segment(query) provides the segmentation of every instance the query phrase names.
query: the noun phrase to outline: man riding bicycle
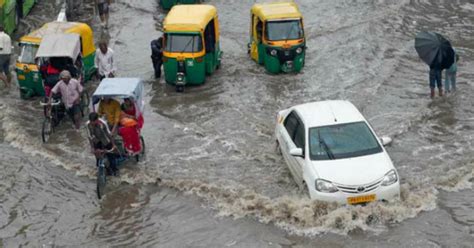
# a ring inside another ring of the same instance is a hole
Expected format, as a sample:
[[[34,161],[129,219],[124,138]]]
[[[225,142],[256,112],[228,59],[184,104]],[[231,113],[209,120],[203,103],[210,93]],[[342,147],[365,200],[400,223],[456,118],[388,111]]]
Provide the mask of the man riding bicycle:
[[[59,75],[60,81],[53,87],[49,96],[49,104],[51,104],[52,95],[54,94],[61,93],[62,102],[63,102],[69,115],[73,121],[76,129],[80,128],[80,118],[81,113],[80,100],[83,89],[82,85],[76,79],[72,78],[70,72],[64,69]]]
[[[89,114],[89,120],[86,125],[87,125],[89,140],[91,148],[96,156],[96,166],[99,166],[99,158],[105,154],[105,155],[110,163],[109,174],[116,176],[118,176],[119,171],[117,167],[116,162],[115,156],[112,150],[116,149],[113,138],[111,135],[106,123],[100,119],[98,114],[94,112]]]

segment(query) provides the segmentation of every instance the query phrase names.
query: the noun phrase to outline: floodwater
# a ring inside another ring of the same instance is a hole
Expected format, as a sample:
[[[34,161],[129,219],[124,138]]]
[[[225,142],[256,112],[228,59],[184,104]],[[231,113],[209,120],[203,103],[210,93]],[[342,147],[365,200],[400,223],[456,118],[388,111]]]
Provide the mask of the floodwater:
[[[108,32],[100,29],[89,2],[77,18],[90,23],[96,31],[96,39],[109,38],[111,47],[115,50],[120,76],[136,76],[146,80],[146,124],[143,130],[147,146],[147,156],[143,162],[124,164],[120,178],[109,181],[106,197],[100,201],[95,196],[94,163],[83,132],[74,131],[70,122],[63,122],[48,144],[42,144],[40,137],[42,114],[37,98],[29,101],[20,100],[17,92],[1,90],[0,113],[0,148],[2,155],[0,177],[0,247],[30,246],[35,247],[72,246],[95,247],[111,246],[186,247],[474,247],[474,180],[473,131],[474,127],[473,92],[474,5],[470,0],[337,0],[297,0],[305,17],[308,52],[304,72],[294,75],[269,75],[247,57],[246,46],[248,40],[249,10],[255,0],[209,0],[218,8],[221,30],[221,47],[224,52],[223,65],[203,86],[187,88],[184,94],[176,93],[173,87],[152,79],[149,42],[160,35],[161,23],[165,15],[154,0],[116,0],[111,9],[111,26]],[[402,196],[399,202],[370,204],[366,206],[342,206],[311,201],[298,189],[281,157],[276,152],[273,132],[276,111],[300,103],[328,99],[344,99],[352,101],[369,120],[379,135],[391,136],[394,140],[388,151],[401,177]],[[413,37],[420,30],[433,30],[445,34],[459,51],[461,58],[458,76],[458,91],[444,98],[428,99],[428,69],[415,54]],[[56,1],[41,1],[33,13],[22,24],[23,30],[30,30],[53,18],[58,8]],[[91,83],[90,90],[98,83]]]

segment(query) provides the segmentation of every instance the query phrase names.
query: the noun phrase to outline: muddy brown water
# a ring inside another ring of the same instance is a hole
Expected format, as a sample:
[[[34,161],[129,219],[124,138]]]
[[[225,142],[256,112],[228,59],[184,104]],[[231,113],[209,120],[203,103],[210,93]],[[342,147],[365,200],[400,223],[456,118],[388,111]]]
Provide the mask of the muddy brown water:
[[[63,122],[48,144],[42,144],[40,138],[42,114],[36,99],[26,101],[19,99],[18,92],[1,89],[0,114],[0,150],[2,155],[0,177],[0,246],[9,247],[102,246],[148,247],[474,247],[473,138],[473,44],[474,4],[470,1],[310,0],[297,1],[304,15],[308,49],[306,65],[302,73],[276,76],[268,74],[248,58],[247,52],[250,0],[220,0],[208,1],[218,8],[221,27],[221,47],[224,52],[222,68],[208,79],[204,86],[187,88],[185,94],[179,94],[161,80],[154,80],[150,58],[149,42],[160,35],[161,22],[165,15],[154,0],[132,1],[116,0],[111,9],[111,28],[102,30],[92,12],[91,1],[85,1],[84,8],[76,18],[91,24],[96,32],[96,39],[108,39],[115,52],[120,76],[140,77],[146,80],[146,124],[143,130],[147,145],[147,158],[138,164],[128,163],[122,167],[121,177],[108,182],[106,198],[100,201],[95,196],[94,164],[83,132],[73,131],[70,122]],[[344,99],[352,101],[370,121],[379,135],[389,135],[395,140],[388,151],[401,176],[402,198],[400,202],[370,204],[366,206],[342,206],[311,201],[298,189],[281,157],[275,151],[273,131],[276,111],[300,103],[328,99]],[[448,36],[461,55],[458,77],[458,92],[433,100],[428,99],[427,67],[417,57],[413,45],[413,36],[420,30],[435,30]],[[16,38],[52,19],[58,10],[58,1],[41,1],[30,16],[23,20]],[[97,83],[90,83],[91,92]]]

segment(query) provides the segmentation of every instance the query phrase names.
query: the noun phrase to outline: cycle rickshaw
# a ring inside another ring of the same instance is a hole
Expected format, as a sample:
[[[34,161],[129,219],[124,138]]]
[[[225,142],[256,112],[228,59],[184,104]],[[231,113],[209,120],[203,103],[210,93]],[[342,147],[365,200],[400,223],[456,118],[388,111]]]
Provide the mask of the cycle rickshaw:
[[[48,103],[50,94],[53,87],[60,81],[59,76],[60,72],[67,69],[71,74],[73,78],[79,81],[83,86],[84,77],[82,68],[81,47],[80,36],[77,34],[54,34],[43,37],[36,55],[36,60],[39,65],[43,83],[43,87],[46,94],[44,101],[40,103],[43,106],[45,119],[42,126],[42,138],[43,142],[47,142],[54,129],[60,122],[65,115],[66,109],[61,101],[61,97],[57,95],[53,96],[52,103]],[[85,90],[82,90],[80,108],[83,117],[89,104],[89,96]]]
[[[99,200],[103,196],[106,183],[107,168],[110,164],[109,157],[104,155],[112,153],[117,166],[126,161],[132,159],[138,162],[145,154],[145,143],[141,131],[144,122],[143,117],[144,104],[143,97],[143,80],[136,78],[104,78],[92,96],[92,109],[95,113],[98,108],[96,105],[100,105],[100,101],[107,99],[113,99],[122,103],[126,101],[133,104],[133,112],[128,114],[134,115],[131,121],[136,123],[128,126],[127,120],[123,121],[126,118],[121,118],[121,125],[119,126],[117,134],[110,133],[114,141],[115,147],[109,150],[101,150],[97,157],[97,193]],[[109,127],[105,118],[99,118],[105,126]],[[131,119],[127,117],[128,121]]]

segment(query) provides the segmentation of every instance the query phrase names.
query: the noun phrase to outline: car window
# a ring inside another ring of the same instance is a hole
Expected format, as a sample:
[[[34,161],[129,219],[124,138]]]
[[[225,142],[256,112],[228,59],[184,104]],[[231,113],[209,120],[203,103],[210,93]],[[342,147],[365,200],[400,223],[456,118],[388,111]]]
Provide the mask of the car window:
[[[296,146],[296,147],[301,148],[304,150],[305,138],[305,130],[304,126],[302,122],[298,120],[298,125],[295,132],[295,136],[293,140]]]
[[[284,125],[289,135],[292,140],[294,139],[295,132],[298,125],[298,121],[295,113],[293,110],[287,117],[284,123]]]
[[[356,122],[354,123],[349,123],[311,128],[309,131],[309,142],[310,158],[313,160],[319,160],[338,159],[354,157],[368,155],[383,152],[375,136],[371,131],[365,122]]]

